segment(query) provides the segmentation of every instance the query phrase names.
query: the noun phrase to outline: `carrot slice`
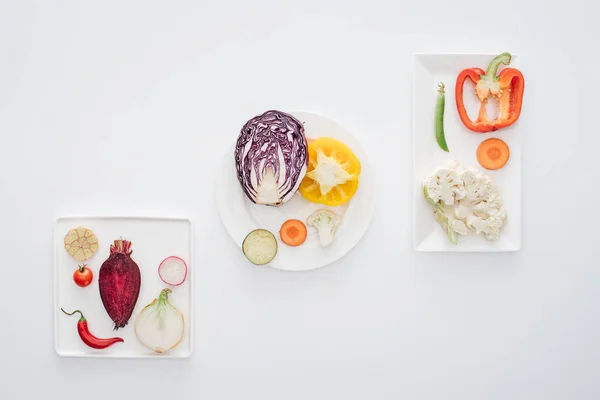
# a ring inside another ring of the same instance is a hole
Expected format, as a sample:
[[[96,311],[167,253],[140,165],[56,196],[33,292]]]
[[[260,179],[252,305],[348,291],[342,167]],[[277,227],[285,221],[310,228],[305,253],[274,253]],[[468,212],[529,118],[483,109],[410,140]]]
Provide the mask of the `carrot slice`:
[[[481,166],[489,170],[496,170],[501,168],[508,162],[510,155],[510,151],[508,145],[503,140],[496,138],[490,138],[483,141],[479,146],[477,150],[477,159]]]
[[[280,230],[280,236],[282,241],[286,244],[290,246],[298,246],[302,244],[306,240],[307,234],[307,229],[305,225],[302,221],[295,219],[291,219],[284,222]]]

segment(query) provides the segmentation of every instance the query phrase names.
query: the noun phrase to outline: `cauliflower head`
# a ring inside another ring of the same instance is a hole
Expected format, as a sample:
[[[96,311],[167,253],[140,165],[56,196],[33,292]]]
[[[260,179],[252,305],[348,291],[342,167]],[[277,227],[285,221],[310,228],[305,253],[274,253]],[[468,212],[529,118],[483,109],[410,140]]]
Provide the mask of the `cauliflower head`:
[[[497,240],[506,221],[506,214],[497,185],[486,175],[474,168],[464,168],[456,161],[449,161],[443,166],[434,170],[423,182],[423,190],[426,198],[432,206],[436,220],[446,232],[452,243],[457,243],[459,235],[466,236],[472,234],[481,235],[490,240]]]

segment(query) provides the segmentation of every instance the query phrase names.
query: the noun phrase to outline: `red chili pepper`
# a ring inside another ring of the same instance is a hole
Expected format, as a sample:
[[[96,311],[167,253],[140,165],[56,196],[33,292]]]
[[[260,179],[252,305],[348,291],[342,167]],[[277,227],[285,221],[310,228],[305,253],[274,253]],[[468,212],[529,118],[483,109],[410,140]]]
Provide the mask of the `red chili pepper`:
[[[83,342],[87,345],[93,348],[98,349],[103,349],[108,347],[116,343],[125,341],[119,337],[110,338],[106,339],[98,338],[89,332],[87,321],[83,315],[81,311],[77,310],[71,313],[67,313],[64,309],[60,308],[64,313],[68,315],[73,315],[78,312],[81,316],[78,322],[77,326],[79,335]]]
[[[459,115],[464,125],[470,130],[481,133],[493,131],[512,125],[519,117],[521,111],[524,88],[524,78],[521,72],[514,68],[506,68],[496,75],[500,64],[509,65],[512,57],[509,53],[502,53],[491,61],[486,72],[479,68],[471,68],[462,70],[456,80],[455,97]],[[464,83],[468,77],[476,84],[475,90],[481,104],[477,119],[473,122],[469,117],[464,106],[463,97]],[[499,101],[499,114],[496,120],[490,121],[486,112],[486,104],[490,94],[497,97]]]

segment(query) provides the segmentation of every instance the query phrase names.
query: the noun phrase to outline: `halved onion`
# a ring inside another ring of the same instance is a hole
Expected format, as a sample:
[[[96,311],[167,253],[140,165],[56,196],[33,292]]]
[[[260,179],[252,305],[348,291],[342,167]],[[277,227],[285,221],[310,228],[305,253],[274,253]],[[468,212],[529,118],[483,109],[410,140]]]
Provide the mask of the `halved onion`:
[[[169,288],[164,288],[161,292],[158,298],[156,298],[142,310],[135,322],[135,333],[138,340],[145,346],[158,353],[163,353],[176,347],[182,340],[184,333],[184,318],[182,313],[169,301],[168,296],[171,291]]]

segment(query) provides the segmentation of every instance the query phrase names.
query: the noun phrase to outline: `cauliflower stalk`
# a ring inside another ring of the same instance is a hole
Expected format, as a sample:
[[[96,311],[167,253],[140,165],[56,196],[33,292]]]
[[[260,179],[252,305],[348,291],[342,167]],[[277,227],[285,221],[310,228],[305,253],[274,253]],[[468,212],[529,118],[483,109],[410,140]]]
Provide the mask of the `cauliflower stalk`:
[[[423,191],[426,199],[432,206],[435,217],[438,222],[447,233],[449,240],[454,244],[458,243],[459,236],[466,236],[470,234],[482,235],[489,240],[498,240],[501,230],[506,220],[506,213],[501,201],[497,186],[490,178],[474,168],[463,168],[458,161],[452,160],[432,172],[423,182]]]

